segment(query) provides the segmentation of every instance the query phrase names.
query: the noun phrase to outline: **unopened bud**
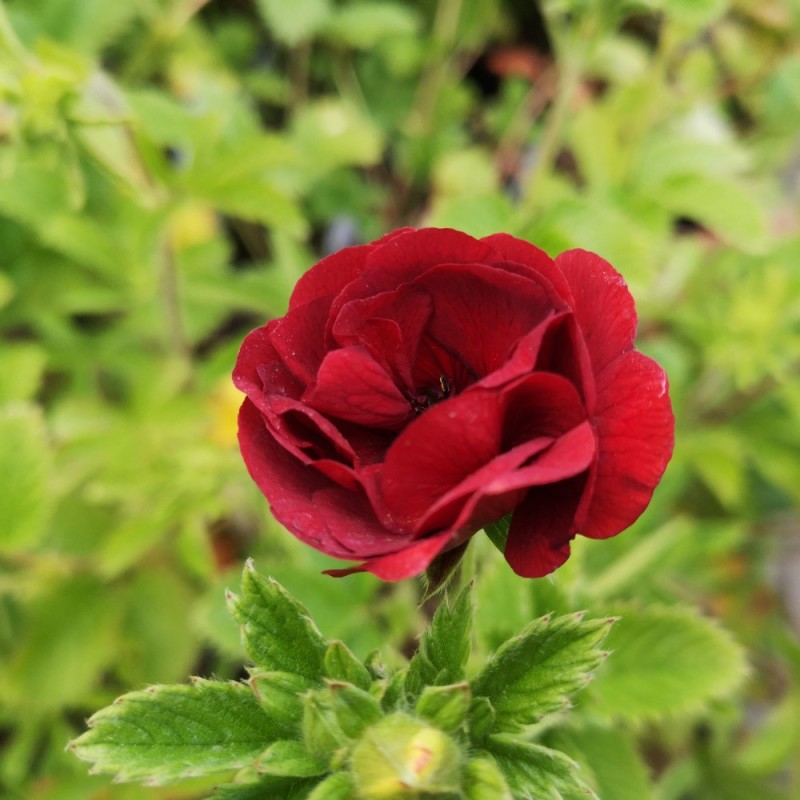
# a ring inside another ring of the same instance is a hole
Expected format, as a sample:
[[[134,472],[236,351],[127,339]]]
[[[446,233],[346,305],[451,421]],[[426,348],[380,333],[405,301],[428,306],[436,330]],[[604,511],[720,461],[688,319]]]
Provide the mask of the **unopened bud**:
[[[385,718],[365,731],[361,740],[353,750],[351,761],[353,776],[361,797],[365,800],[406,800],[422,796],[459,791],[461,775],[461,757],[456,743],[442,731],[408,715],[398,712]]]

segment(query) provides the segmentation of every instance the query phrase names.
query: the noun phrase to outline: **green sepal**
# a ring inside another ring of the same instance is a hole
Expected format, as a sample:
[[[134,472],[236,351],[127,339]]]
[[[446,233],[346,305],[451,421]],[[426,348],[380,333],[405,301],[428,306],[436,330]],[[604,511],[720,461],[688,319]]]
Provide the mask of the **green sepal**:
[[[118,781],[145,780],[154,785],[172,782],[182,778],[201,776],[239,768],[251,763],[269,744],[280,736],[280,729],[263,710],[250,688],[246,684],[197,679],[190,685],[157,686],[124,695],[111,705],[96,713],[89,721],[89,729],[68,746],[80,759],[93,762],[92,773],[115,774]]]
[[[307,693],[303,698],[303,704],[302,733],[305,746],[309,753],[316,757],[327,759],[332,759],[337,751],[347,747],[350,743],[349,737],[344,733],[339,725],[330,695],[327,688]]]
[[[272,743],[256,761],[254,766],[260,772],[276,776],[307,778],[315,777],[325,774],[328,770],[328,765],[325,760],[316,757],[308,753],[303,743],[295,740],[282,740]]]
[[[342,641],[335,640],[330,642],[324,656],[324,669],[327,677],[336,681],[345,681],[365,690],[369,690],[372,680],[372,676],[367,668]]]
[[[577,797],[596,798],[595,793],[577,776],[578,765],[562,752],[520,739],[510,734],[495,734],[487,740],[486,747],[503,774],[511,790],[522,797],[539,798],[558,800],[563,797]]]
[[[442,730],[449,733],[455,732],[464,724],[471,704],[471,691],[468,683],[464,682],[448,686],[438,687],[426,687],[418,699],[415,709],[417,715],[435,725]]]
[[[349,773],[345,772],[340,772],[329,776],[317,785],[306,798],[306,800],[352,800],[356,796],[355,791],[355,786]]]
[[[509,787],[501,770],[492,759],[484,757],[471,759],[465,766],[462,787],[463,796],[465,800],[514,800]]]
[[[352,751],[351,767],[359,798],[363,800],[395,800],[422,795],[458,792],[461,784],[461,760],[459,747],[444,733],[422,721],[397,711],[366,730]]]
[[[351,684],[345,683],[329,682],[328,687],[331,697],[331,706],[335,714],[340,729],[347,737],[354,739],[358,737],[366,727],[375,723],[384,716],[379,700],[369,693]]]
[[[501,553],[505,553],[506,544],[507,542],[511,519],[511,513],[501,519],[484,527],[484,530],[492,543]]]
[[[424,588],[420,603],[424,603],[446,590],[451,582],[470,542],[469,539],[460,545],[447,551],[435,559],[429,566],[423,576],[423,584]]]
[[[248,681],[256,697],[265,711],[275,723],[285,731],[292,733],[299,730],[303,712],[303,703],[301,695],[312,688],[310,683],[306,678],[286,672],[259,672],[254,673]]]
[[[465,587],[452,603],[445,601],[440,604],[435,613],[430,626],[422,635],[417,653],[411,659],[406,678],[406,690],[414,697],[418,696],[425,686],[454,684],[463,680],[465,676],[465,669],[471,646],[471,632],[472,612],[471,587]]]
[[[243,643],[252,661],[262,670],[287,672],[300,675],[313,681],[321,680],[324,669],[324,657],[328,644],[310,617],[307,610],[273,579],[263,577],[256,572],[252,560],[248,560],[243,571],[241,597],[228,593],[229,607],[234,618],[242,627]]]
[[[369,654],[364,662],[365,666],[373,680],[381,680],[388,677],[387,669],[383,661],[381,652],[377,649],[369,653]]]
[[[569,696],[588,684],[592,672],[607,654],[597,648],[606,636],[615,618],[584,621],[581,613],[552,618],[546,616],[533,621],[518,634],[501,645],[472,682],[474,695],[489,697],[496,713],[496,725],[499,730],[513,730],[519,725],[532,724],[548,713],[569,707]]]
[[[468,716],[468,720],[470,740],[475,744],[480,744],[491,734],[495,727],[496,713],[490,700],[485,697],[473,697],[470,707]]]
[[[406,676],[405,672],[396,672],[392,676],[381,681],[377,685],[373,684],[372,690],[374,694],[376,690],[383,709],[386,713],[396,710],[405,704],[406,690],[405,692],[406,680]]]

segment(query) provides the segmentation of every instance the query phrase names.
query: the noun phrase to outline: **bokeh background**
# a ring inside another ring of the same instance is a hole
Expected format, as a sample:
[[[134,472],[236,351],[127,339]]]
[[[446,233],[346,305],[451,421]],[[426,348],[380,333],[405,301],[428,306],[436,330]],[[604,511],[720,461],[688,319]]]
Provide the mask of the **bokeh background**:
[[[538,0],[0,0],[0,797],[45,800],[131,800],[202,797],[205,787],[152,788],[112,785],[63,750],[90,713],[128,689],[199,676],[240,677],[244,655],[223,601],[249,555],[304,601],[326,635],[344,638],[360,656],[379,646],[400,660],[425,622],[417,582],[386,586],[367,575],[335,580],[318,574],[333,564],[282,532],[243,469],[235,441],[236,394],[229,377],[238,344],[248,330],[284,312],[292,284],[321,255],[404,225],[454,226],[478,236],[506,230],[556,254],[572,246],[596,250],[624,273],[641,311],[639,346],[668,368],[678,425],[676,456],[647,514],[628,532],[608,542],[579,542],[567,567],[543,582],[519,580],[482,536],[473,544],[479,607],[479,647],[485,650],[543,611],[677,604],[718,620],[746,649],[749,673],[734,681],[721,665],[721,696],[696,706],[682,698],[680,669],[665,641],[662,671],[629,674],[661,703],[616,705],[599,759],[619,769],[603,800],[720,800],[800,798],[800,3],[796,0]]]

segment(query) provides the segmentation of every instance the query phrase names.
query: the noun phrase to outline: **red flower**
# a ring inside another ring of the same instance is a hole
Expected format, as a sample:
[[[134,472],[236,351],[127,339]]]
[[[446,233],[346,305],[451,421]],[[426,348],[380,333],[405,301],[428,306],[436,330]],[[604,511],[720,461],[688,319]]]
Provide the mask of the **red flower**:
[[[239,443],[249,472],[270,503],[274,516],[302,541],[337,558],[364,561],[360,567],[390,581],[418,574],[442,553],[464,543],[483,526],[512,513],[505,555],[515,572],[530,577],[547,575],[566,561],[575,534],[601,539],[613,536],[633,523],[645,509],[672,453],[674,424],[665,373],[657,363],[633,349],[636,321],[634,303],[621,276],[598,255],[573,249],[553,260],[534,246],[502,233],[478,240],[451,229],[401,229],[369,245],[347,248],[319,262],[296,284],[287,315],[253,331],[242,343],[233,380],[247,396],[240,411]]]

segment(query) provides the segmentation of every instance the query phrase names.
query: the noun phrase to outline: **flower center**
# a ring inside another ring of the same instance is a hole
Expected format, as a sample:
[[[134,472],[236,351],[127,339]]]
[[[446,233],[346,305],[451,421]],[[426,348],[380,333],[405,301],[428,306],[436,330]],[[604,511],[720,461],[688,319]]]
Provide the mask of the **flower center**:
[[[436,404],[449,397],[453,394],[453,386],[451,380],[446,375],[441,375],[438,380],[438,384],[426,387],[420,392],[410,397],[409,401],[415,413],[419,414],[426,410],[431,406]]]

